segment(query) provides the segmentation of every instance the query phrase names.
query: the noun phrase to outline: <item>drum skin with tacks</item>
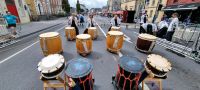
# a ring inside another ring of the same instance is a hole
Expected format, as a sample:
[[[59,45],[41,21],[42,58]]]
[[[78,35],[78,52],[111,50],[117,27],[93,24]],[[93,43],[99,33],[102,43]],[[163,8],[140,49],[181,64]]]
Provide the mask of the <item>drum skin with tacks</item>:
[[[42,59],[38,64],[38,71],[40,71],[42,76],[48,79],[54,78],[60,74],[61,74],[61,73],[65,67],[65,60],[63,56],[59,54],[52,54]]]
[[[81,35],[77,35],[76,38],[76,45],[77,51],[80,55],[85,56],[91,53],[92,51],[92,39],[90,35],[88,34],[79,34]]]
[[[67,40],[75,40],[76,38],[76,31],[74,27],[65,27],[65,33]]]
[[[155,36],[148,34],[139,34],[137,41],[136,48],[137,50],[145,53],[149,53],[152,52],[153,49],[156,43],[157,36],[156,38]]]
[[[112,26],[111,29],[111,31],[121,31],[121,27]]]
[[[121,49],[123,45],[124,37],[123,39],[124,34],[122,32],[118,31],[109,31],[107,35],[106,42],[107,50],[111,52],[115,52],[115,53],[121,50]]]
[[[138,89],[139,81],[143,71],[145,70],[144,65],[138,58],[134,57],[127,56],[124,56],[120,57],[118,66],[118,70],[116,75],[113,79],[113,84],[116,86],[117,90],[136,90]]]
[[[159,55],[155,54],[152,54],[148,55],[147,59],[144,64],[145,68],[145,70],[142,75],[141,79],[140,77],[140,82],[144,80],[147,76],[154,78],[166,79],[167,77],[167,73],[172,70],[172,67],[170,62],[165,58]]]
[[[93,40],[97,38],[98,34],[97,29],[96,27],[89,27],[88,30],[88,34],[92,36],[91,37]]]
[[[39,35],[40,41],[40,45],[44,55],[46,56],[50,54],[56,54],[64,52],[63,51],[62,47],[62,43],[60,35],[58,32],[46,32],[48,33],[44,33]]]
[[[77,84],[76,85],[75,87],[69,87],[69,90],[93,90],[94,82],[92,75],[92,72],[93,68],[92,64],[90,64],[89,60],[85,58],[77,58],[73,59],[67,62],[66,67],[65,73],[65,77],[69,80],[70,78],[74,80],[73,81]]]

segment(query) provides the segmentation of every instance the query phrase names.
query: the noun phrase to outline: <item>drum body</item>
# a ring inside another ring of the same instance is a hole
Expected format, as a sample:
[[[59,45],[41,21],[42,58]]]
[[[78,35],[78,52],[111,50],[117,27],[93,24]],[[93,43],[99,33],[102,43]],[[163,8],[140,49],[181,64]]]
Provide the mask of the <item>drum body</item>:
[[[109,31],[107,36],[106,41],[107,49],[112,52],[116,52],[120,51],[123,45],[123,39],[124,41],[123,37],[123,33],[119,31]]]
[[[145,63],[145,67],[147,72],[151,74],[151,76],[156,77],[160,77],[161,78],[166,76],[167,75],[167,71],[168,72],[172,69],[171,64],[167,59],[159,55],[153,54],[149,55],[148,54],[147,61]]]
[[[75,87],[80,89],[77,90],[93,90],[94,83],[92,79],[92,71],[93,67],[92,64],[89,63],[88,59],[82,58],[77,58],[79,59],[74,59],[69,61],[66,66],[67,66],[67,68],[65,72],[66,75],[68,79],[70,78],[74,79],[73,80],[76,84],[76,86]],[[76,89],[71,87],[71,88],[68,89],[70,90],[76,90]]]
[[[76,38],[76,31],[74,27],[66,27],[65,29],[65,33],[67,40],[75,40]]]
[[[50,54],[53,54],[62,53],[63,49],[62,48],[62,43],[61,38],[59,34],[60,33],[54,32],[50,32],[46,33],[39,35],[40,39],[40,45],[42,49],[44,55],[46,56]]]
[[[90,35],[88,34],[79,34],[81,35],[77,35],[76,40],[76,44],[77,52],[82,55],[86,55],[92,52],[92,40]]]
[[[111,29],[111,31],[121,31],[121,28],[120,27],[112,26]]]
[[[136,47],[136,49],[142,52],[148,53],[152,51],[156,43],[156,39],[158,38],[152,35],[146,34],[140,34],[138,37]]]
[[[89,27],[88,30],[88,34],[92,36],[91,37],[93,40],[97,38],[98,34],[97,29],[96,27]]]
[[[134,90],[138,89],[139,81],[139,80],[141,76],[141,74],[144,70],[144,66],[142,62],[138,59],[134,57],[122,56],[119,61],[118,69],[117,74],[115,80],[116,84],[119,89],[126,90]]]
[[[40,71],[43,77],[47,78],[49,79],[54,78],[62,72],[65,66],[65,61],[63,56],[59,54],[52,54],[42,59],[38,64],[38,71]]]

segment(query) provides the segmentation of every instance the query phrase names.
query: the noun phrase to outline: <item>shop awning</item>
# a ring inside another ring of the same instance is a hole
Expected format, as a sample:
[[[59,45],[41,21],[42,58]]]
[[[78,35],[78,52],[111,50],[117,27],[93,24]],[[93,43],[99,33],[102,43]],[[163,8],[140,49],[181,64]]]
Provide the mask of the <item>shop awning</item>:
[[[200,8],[200,3],[193,3],[189,4],[185,4],[173,5],[167,6],[162,10],[166,11],[173,10],[173,11],[182,10],[193,10],[198,9],[199,6]]]

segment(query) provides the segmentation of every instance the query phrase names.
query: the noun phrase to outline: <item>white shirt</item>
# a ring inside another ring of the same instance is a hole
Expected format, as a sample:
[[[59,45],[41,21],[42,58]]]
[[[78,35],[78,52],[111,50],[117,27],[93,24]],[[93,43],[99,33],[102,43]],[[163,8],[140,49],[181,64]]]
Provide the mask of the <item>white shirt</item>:
[[[161,21],[160,23],[159,21],[158,28],[161,29],[164,27],[168,27],[168,23],[165,21]]]
[[[114,26],[115,26],[115,18],[112,18],[111,21],[111,25]],[[117,18],[117,22],[119,26],[121,23],[121,19],[119,18]]]
[[[96,22],[92,17],[92,20],[89,18],[88,18],[86,27],[88,28],[92,26],[91,21],[92,21],[93,25],[96,26]]]
[[[143,23],[142,26],[147,32],[147,25],[150,24],[152,25],[152,29],[154,32],[157,31],[157,26],[155,24],[151,23]]]
[[[168,31],[173,31],[173,29],[177,30],[178,28],[179,21],[178,18],[173,18],[169,25],[168,30],[166,31],[170,32]]]
[[[140,20],[140,24],[141,22],[143,25],[144,22],[145,16],[147,20],[147,15],[142,15]]]
[[[73,17],[74,16],[69,17],[68,21],[68,25],[71,26],[72,25],[72,21]],[[78,21],[76,17],[73,18],[75,18],[74,21],[75,19],[75,24],[78,25]]]

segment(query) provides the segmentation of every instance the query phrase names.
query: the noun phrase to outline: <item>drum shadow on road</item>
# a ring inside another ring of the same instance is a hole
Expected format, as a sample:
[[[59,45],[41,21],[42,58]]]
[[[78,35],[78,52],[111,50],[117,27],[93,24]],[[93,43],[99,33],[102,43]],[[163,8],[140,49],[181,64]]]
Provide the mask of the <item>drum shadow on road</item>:
[[[65,52],[65,50],[62,54],[64,57],[66,61],[68,61],[76,57],[72,54],[68,52]]]
[[[122,49],[121,52],[124,56],[129,56],[138,58],[144,62],[145,59],[146,61],[146,58],[147,54],[140,52],[136,50],[131,51],[129,50]]]
[[[90,60],[100,60],[100,59],[102,56],[102,54],[98,52],[94,51],[93,50],[90,54],[84,57],[80,55],[81,57],[86,58]]]

